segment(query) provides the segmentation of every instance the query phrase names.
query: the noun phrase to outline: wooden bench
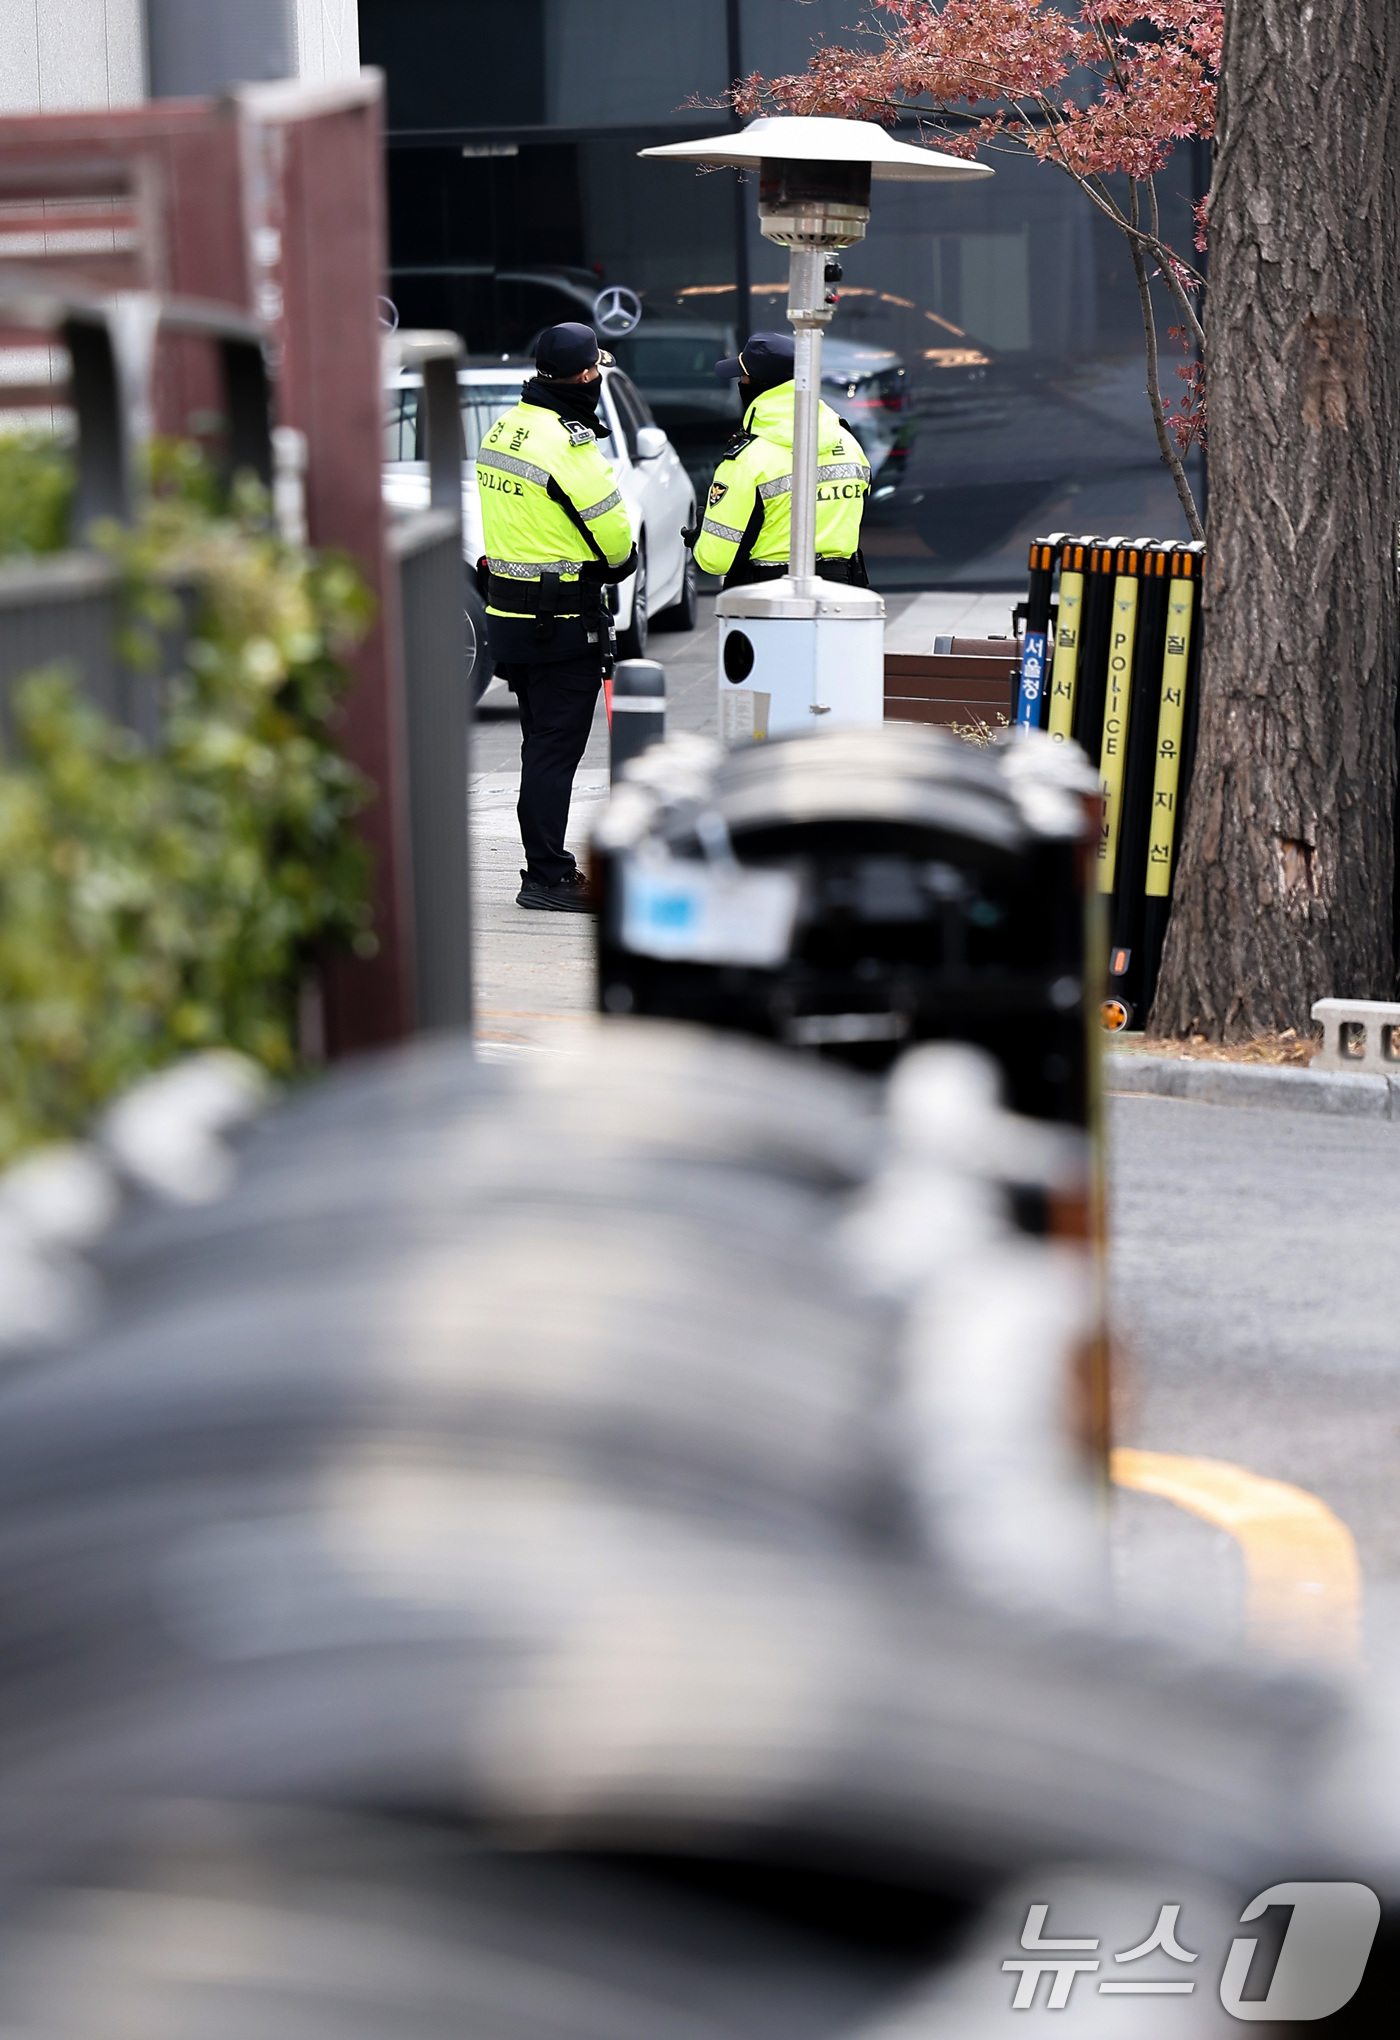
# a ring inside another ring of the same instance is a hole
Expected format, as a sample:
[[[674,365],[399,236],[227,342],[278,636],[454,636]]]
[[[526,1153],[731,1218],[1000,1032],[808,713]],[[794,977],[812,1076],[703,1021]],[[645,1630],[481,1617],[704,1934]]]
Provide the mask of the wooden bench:
[[[884,720],[941,725],[984,723],[994,731],[1012,719],[1019,676],[1020,647],[1018,639],[936,638],[937,650],[918,654],[886,653],[884,664]]]

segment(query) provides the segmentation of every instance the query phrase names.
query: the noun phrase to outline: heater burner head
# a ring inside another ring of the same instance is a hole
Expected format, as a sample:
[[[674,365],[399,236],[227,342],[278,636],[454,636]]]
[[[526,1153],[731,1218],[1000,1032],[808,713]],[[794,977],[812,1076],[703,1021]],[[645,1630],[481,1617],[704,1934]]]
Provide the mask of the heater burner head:
[[[761,231],[766,238],[792,247],[836,249],[864,237],[870,213],[871,165],[865,161],[814,161],[774,158],[761,161],[758,211]]]

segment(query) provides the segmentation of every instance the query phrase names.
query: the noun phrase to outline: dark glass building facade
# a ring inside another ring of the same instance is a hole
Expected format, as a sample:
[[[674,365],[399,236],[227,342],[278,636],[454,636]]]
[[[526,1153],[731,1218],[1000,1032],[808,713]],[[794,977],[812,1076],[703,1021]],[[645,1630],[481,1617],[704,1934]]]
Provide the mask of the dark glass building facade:
[[[715,131],[727,118],[694,102],[717,99],[733,75],[800,71],[818,40],[852,40],[866,11],[861,0],[360,0],[361,57],[387,72],[392,293],[405,324],[455,327],[479,359],[526,353],[543,324],[590,316],[600,289],[623,284],[645,308],[636,332],[612,346],[701,480],[738,419],[734,393],[715,382],[711,365],[747,330],[784,326],[786,254],[759,237],[751,181],[637,158],[647,144]],[[994,156],[997,177],[966,187],[876,185],[869,237],[845,253],[841,301],[826,342],[826,393],[862,436],[878,475],[864,541],[873,579],[885,588],[1013,585],[1023,579],[1028,538],[1051,529],[1180,539],[1187,534],[1148,414],[1137,289],[1124,240],[1061,173],[1011,155]],[[1166,236],[1187,247],[1201,164],[1184,148],[1159,180]],[[1166,385],[1174,385],[1170,300],[1159,305]]]

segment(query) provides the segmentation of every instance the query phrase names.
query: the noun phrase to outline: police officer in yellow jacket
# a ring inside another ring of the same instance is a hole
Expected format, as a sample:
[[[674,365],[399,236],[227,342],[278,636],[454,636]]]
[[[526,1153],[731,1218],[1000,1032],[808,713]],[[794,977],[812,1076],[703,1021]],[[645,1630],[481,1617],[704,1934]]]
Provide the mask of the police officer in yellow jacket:
[[[485,549],[478,571],[487,608],[488,638],[496,669],[517,697],[522,729],[522,772],[517,814],[527,861],[517,902],[522,907],[565,912],[591,911],[586,883],[565,843],[573,778],[587,742],[601,679],[612,670],[613,627],[604,589],[633,573],[637,560],[629,518],[609,465],[595,442],[610,429],[599,411],[602,355],[592,328],[568,322],[545,330],[536,346],[536,376],[523,387],[519,404],[496,422],[485,437],[476,463]]]
[[[794,423],[794,338],[788,333],[763,333],[750,336],[739,355],[719,361],[715,372],[722,378],[737,378],[744,406],[743,428],[716,469],[694,551],[697,566],[707,573],[723,575],[725,588],[783,576],[788,571]],[[816,530],[817,574],[823,578],[862,586],[869,585],[859,547],[861,521],[872,474],[860,444],[835,413],[823,402],[819,406]]]

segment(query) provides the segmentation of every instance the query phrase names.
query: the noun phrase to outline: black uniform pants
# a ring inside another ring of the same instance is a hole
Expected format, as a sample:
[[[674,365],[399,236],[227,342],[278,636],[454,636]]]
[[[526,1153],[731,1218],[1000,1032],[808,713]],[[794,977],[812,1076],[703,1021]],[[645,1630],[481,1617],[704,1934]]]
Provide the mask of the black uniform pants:
[[[545,663],[510,663],[499,669],[518,702],[522,734],[522,772],[517,814],[530,876],[546,884],[557,884],[576,868],[575,858],[564,846],[574,776],[588,740],[601,679],[599,652],[591,649],[579,657]]]

